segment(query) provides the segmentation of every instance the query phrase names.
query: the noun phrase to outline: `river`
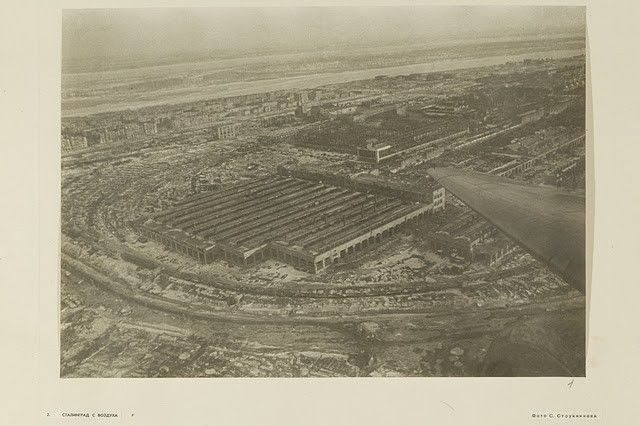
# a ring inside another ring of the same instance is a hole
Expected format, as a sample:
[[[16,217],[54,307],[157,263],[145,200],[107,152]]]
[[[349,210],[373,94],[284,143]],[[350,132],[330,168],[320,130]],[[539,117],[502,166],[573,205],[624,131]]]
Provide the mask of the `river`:
[[[509,62],[544,58],[559,59],[585,54],[585,48],[577,49],[549,50],[519,54],[496,55],[478,58],[452,58],[407,65],[338,72],[322,73],[248,81],[241,81],[193,87],[182,87],[137,93],[131,96],[119,95],[69,99],[62,99],[62,117],[80,116],[131,109],[135,109],[166,104],[174,104],[281,90],[291,90],[310,89],[321,86],[368,79],[381,75],[393,76],[419,73],[438,72],[499,65]]]

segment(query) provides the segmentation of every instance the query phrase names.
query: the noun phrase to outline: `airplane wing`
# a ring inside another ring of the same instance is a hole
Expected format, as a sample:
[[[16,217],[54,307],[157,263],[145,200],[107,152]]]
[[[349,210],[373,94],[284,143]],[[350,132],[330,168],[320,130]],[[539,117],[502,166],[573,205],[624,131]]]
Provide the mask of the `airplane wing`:
[[[584,293],[585,289],[585,197],[569,193],[553,188],[529,185],[502,177],[452,168],[432,168],[427,172],[445,188],[504,233],[522,245],[533,255],[544,263],[571,285]]]

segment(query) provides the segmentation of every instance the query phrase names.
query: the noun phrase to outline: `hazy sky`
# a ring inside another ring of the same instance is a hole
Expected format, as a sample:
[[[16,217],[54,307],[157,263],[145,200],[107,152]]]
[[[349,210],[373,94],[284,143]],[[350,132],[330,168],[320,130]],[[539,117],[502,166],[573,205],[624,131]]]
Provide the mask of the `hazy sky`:
[[[369,7],[231,8],[66,10],[63,14],[62,40],[63,61],[91,58],[123,58],[173,56],[177,55],[190,56],[209,52],[248,53],[258,54],[270,51],[298,51],[314,49],[335,48],[382,43],[418,42],[436,38],[465,36],[476,37],[500,35],[541,34],[565,30],[569,32],[584,31],[585,14],[583,7],[430,7]]]

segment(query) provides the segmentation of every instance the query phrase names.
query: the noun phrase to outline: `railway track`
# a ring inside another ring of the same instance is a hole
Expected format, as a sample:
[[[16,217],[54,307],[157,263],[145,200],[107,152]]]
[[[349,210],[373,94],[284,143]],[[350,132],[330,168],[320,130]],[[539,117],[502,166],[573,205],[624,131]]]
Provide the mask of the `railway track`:
[[[339,314],[311,316],[307,315],[267,315],[263,313],[255,314],[229,310],[214,310],[196,306],[192,304],[151,294],[137,292],[125,283],[109,277],[86,265],[63,254],[62,259],[62,268],[74,275],[76,275],[96,286],[110,292],[123,299],[156,310],[172,314],[182,315],[190,318],[251,324],[277,324],[320,325],[328,327],[339,326],[360,322],[412,317],[416,316],[434,318],[486,313],[487,314],[504,314],[504,307],[487,307],[483,308],[471,306],[455,309],[447,306],[440,308],[431,307],[411,310],[389,309],[379,312],[367,312],[351,314]],[[532,303],[524,307],[520,306],[513,307],[518,310],[530,310],[549,308],[545,301],[543,304]]]

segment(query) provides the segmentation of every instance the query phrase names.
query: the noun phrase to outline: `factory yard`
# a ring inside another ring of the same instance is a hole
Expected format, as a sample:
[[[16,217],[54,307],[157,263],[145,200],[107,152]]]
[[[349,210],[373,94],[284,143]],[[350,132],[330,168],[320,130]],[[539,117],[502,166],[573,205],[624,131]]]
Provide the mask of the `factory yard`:
[[[280,90],[201,103],[159,106],[133,111],[125,122],[115,112],[63,119],[62,197],[61,376],[68,377],[450,376],[480,375],[490,343],[504,328],[533,317],[551,320],[584,313],[584,297],[433,181],[425,171],[432,166],[453,166],[512,178],[536,185],[558,186],[579,192],[584,190],[584,128],[583,57],[533,60],[437,73],[385,76],[324,86],[311,90]],[[582,356],[577,341],[575,364]],[[515,117],[508,100],[518,105]]]

